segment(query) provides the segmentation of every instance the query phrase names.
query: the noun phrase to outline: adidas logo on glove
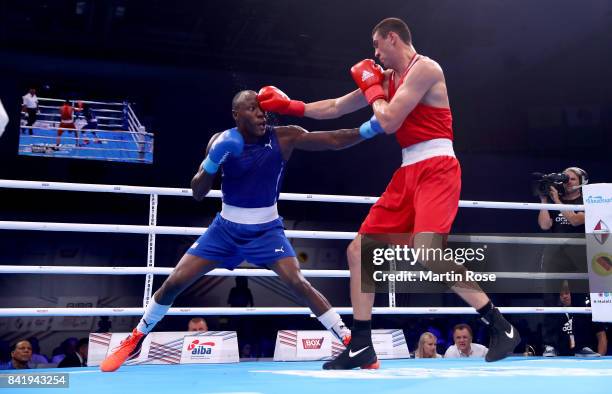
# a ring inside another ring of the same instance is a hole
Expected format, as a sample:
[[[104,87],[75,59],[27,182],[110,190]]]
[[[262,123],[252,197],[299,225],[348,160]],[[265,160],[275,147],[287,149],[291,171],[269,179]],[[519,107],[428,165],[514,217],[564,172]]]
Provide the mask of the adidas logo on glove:
[[[364,81],[374,76],[374,74],[373,73],[366,70],[364,70],[361,77],[361,80]]]

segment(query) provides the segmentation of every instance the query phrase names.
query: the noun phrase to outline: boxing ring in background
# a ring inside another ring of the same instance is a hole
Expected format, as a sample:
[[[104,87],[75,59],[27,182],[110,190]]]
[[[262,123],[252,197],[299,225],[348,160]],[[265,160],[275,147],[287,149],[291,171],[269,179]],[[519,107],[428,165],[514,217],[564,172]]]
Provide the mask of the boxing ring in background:
[[[204,393],[285,393],[289,390],[295,394],[318,392],[380,393],[415,392],[466,394],[485,393],[510,394],[552,391],[608,393],[612,384],[612,358],[582,359],[563,357],[548,359],[536,357],[512,357],[495,363],[486,363],[481,359],[435,359],[385,360],[380,370],[323,371],[320,362],[242,362],[238,364],[160,365],[145,365],[125,367],[112,374],[101,373],[96,367],[18,371],[22,373],[69,373],[70,387],[65,392],[76,393],[87,392],[92,394],[114,392],[153,394],[175,392]],[[169,275],[173,268],[155,267],[155,241],[157,235],[200,235],[206,228],[194,227],[157,226],[158,200],[160,196],[191,197],[191,189],[0,180],[0,188],[136,194],[149,195],[149,220],[147,225],[131,225],[41,222],[0,221],[0,230],[125,233],[147,235],[147,263],[144,267],[0,266],[0,274],[145,275],[143,306],[150,300],[154,275]],[[0,317],[34,316],[140,316],[144,308],[113,308],[0,308]],[[297,307],[225,308],[181,308],[170,308],[169,315],[311,315],[310,309]],[[585,244],[584,239],[492,236],[450,236],[450,240],[498,243],[549,244]],[[388,307],[373,308],[374,314],[474,314],[474,309],[467,307],[395,307],[395,293],[390,291]],[[290,201],[371,204],[377,201],[374,197],[282,193],[279,200]],[[461,208],[516,209],[538,210],[559,208],[553,204],[471,201],[460,201]],[[502,312],[507,314],[576,313],[591,313],[588,307],[501,307]],[[291,238],[332,239],[351,240],[355,232],[287,230],[286,235]],[[497,277],[525,279],[586,279],[586,274],[553,274],[521,272],[499,272]],[[219,276],[276,276],[273,272],[262,269],[237,269],[233,271],[217,269],[207,274]],[[305,277],[349,278],[349,270],[303,270]],[[20,393],[39,393],[46,390],[21,388]],[[221,192],[213,189],[206,197],[221,198]],[[338,307],[338,313],[351,314],[351,307]],[[584,210],[583,205],[565,206],[573,210]]]
[[[45,156],[113,161],[151,163],[153,159],[154,134],[146,131],[129,102],[110,102],[86,100],[68,100],[75,109],[75,125],[82,138],[73,137],[68,135],[72,130],[64,129],[65,133],[61,137],[62,147],[55,147],[58,128],[60,123],[60,106],[65,100],[61,99],[40,97],[38,118],[33,126],[26,126],[23,119],[20,129],[19,153],[23,155]],[[85,128],[86,123],[82,110],[78,109],[78,103],[88,105],[98,122],[97,129]],[[82,142],[86,140],[93,140],[91,144]]]
[[[72,107],[78,107],[78,103],[89,105],[95,105],[99,108],[92,108],[92,110],[97,116],[100,128],[104,130],[114,130],[124,128],[127,130],[137,131],[137,126],[141,125],[129,103],[125,102],[110,102],[87,100],[68,100]],[[59,109],[65,101],[64,99],[42,97],[38,97],[39,105],[39,112],[38,116],[43,118],[36,121],[48,126],[58,125],[60,121]]]

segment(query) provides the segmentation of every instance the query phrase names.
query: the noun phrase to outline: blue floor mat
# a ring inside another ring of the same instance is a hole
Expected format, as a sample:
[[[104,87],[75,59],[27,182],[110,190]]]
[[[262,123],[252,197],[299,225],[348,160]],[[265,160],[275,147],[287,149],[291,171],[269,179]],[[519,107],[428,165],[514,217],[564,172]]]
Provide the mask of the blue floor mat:
[[[385,393],[452,394],[474,394],[479,393],[496,394],[561,393],[612,393],[612,358],[583,359],[569,358],[548,359],[532,357],[527,358],[511,358],[495,363],[487,363],[479,359],[382,360],[381,370],[321,371],[322,362],[244,362],[237,364],[127,366],[113,373],[102,373],[95,367],[45,370],[28,370],[28,373],[43,372],[66,372],[70,374],[70,387],[66,389],[19,389],[16,393],[38,393],[50,391],[57,393],[150,393],[278,393],[301,394],[340,393],[362,393],[381,394]]]

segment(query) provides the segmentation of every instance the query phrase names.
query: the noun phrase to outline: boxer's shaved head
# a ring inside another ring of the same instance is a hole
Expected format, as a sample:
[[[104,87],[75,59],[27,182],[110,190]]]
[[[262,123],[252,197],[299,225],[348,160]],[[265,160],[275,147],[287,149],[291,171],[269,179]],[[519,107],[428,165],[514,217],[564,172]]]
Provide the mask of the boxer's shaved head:
[[[246,99],[256,95],[258,94],[254,91],[250,90],[242,90],[235,94],[235,95],[232,100],[232,110],[237,110],[239,107]]]

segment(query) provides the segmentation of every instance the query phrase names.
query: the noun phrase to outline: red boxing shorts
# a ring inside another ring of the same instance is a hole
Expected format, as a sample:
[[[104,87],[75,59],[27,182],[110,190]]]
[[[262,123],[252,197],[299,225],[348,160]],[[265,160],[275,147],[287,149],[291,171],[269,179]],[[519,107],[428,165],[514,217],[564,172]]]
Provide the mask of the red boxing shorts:
[[[447,156],[435,156],[400,168],[394,174],[384,193],[371,208],[368,215],[359,229],[359,234],[378,233],[411,233],[430,232],[448,234],[457,213],[461,186],[461,169],[458,161],[455,157]]]
[[[68,130],[72,131],[76,130],[76,127],[74,122],[69,122],[69,123],[61,121],[59,126],[57,132],[58,130],[58,134],[62,134],[64,130],[68,131]]]

